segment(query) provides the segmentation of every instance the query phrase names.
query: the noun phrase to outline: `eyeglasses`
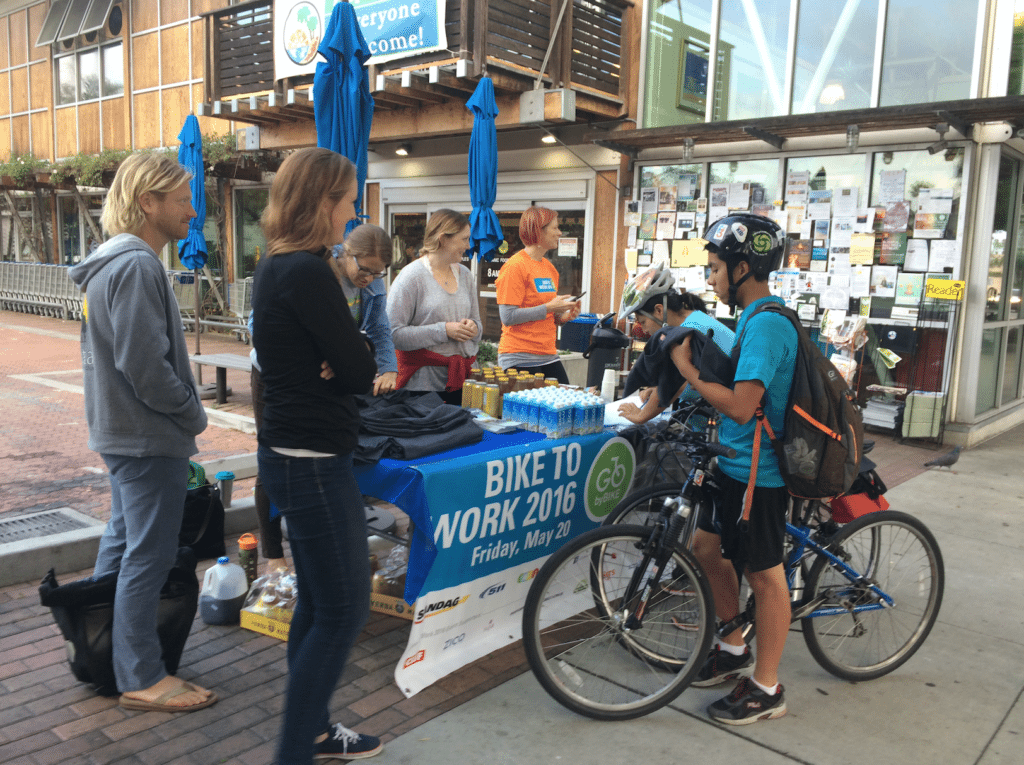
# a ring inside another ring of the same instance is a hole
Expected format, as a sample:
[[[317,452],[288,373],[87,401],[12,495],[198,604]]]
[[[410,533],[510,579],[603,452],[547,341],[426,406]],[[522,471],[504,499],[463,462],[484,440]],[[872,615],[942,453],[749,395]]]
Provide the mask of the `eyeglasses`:
[[[357,261],[358,273],[360,274],[369,276],[375,279],[384,277],[388,271],[385,271],[376,272],[371,269],[358,264]]]

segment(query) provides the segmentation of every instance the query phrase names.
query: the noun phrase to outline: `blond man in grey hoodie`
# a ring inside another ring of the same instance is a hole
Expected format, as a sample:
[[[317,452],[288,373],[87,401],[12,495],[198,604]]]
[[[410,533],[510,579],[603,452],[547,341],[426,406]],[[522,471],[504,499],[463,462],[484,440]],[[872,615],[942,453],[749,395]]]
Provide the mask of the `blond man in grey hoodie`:
[[[171,241],[184,238],[196,213],[191,203],[190,172],[167,155],[136,154],[122,163],[105,202],[101,222],[110,238],[69,274],[86,296],[81,338],[86,411],[90,448],[99,453],[110,470],[111,516],[100,543],[94,577],[118,570],[112,638],[114,671],[123,708],[181,712],[204,708],[218,700],[214,693],[166,674],[156,627],[159,593],[175,560],[187,486],[189,457],[197,452],[195,437],[205,429],[208,421],[191,372],[179,310],[158,253]]]

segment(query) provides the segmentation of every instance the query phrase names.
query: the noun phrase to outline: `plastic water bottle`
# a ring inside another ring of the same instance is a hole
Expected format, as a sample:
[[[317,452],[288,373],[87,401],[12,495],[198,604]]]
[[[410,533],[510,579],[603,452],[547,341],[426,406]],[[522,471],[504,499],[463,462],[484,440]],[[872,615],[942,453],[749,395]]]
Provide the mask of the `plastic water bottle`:
[[[239,622],[239,614],[248,589],[244,570],[236,564],[231,563],[227,556],[223,556],[206,572],[199,599],[199,609],[201,618],[206,624],[213,625],[235,624]]]

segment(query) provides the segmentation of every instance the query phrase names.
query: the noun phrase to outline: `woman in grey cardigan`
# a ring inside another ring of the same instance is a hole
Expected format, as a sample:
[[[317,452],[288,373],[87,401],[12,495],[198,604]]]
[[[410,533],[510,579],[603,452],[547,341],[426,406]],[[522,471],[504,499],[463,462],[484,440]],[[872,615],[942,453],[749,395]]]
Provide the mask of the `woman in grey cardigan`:
[[[403,269],[392,284],[388,294],[387,309],[399,367],[397,388],[437,391],[448,403],[459,403],[463,383],[475,359],[482,332],[477,292],[472,272],[459,262],[469,247],[470,226],[465,216],[453,210],[442,209],[433,214],[427,224],[420,258]]]

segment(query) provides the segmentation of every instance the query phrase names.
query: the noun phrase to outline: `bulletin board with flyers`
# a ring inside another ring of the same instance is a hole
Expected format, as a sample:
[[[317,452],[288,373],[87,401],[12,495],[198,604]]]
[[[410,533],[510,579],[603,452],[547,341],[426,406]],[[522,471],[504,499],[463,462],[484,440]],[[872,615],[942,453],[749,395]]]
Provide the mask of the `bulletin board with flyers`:
[[[710,222],[738,210],[773,218],[787,232],[787,249],[782,266],[771,286],[824,341],[849,318],[863,317],[871,341],[861,357],[869,368],[865,383],[883,383],[938,390],[947,376],[949,340],[955,303],[925,297],[929,280],[960,280],[959,204],[965,150],[955,147],[933,155],[923,150],[820,157],[739,161],[641,168],[639,199],[627,201],[624,216],[628,239],[625,259],[631,275],[648,265],[668,263],[681,289],[706,294],[704,241],[699,238]],[[907,347],[894,371],[878,353],[883,335],[874,328],[885,327],[884,338],[906,335],[897,328],[914,328],[914,348]],[[914,358],[916,349],[928,349],[931,360]],[[934,370],[936,350],[942,360]]]

